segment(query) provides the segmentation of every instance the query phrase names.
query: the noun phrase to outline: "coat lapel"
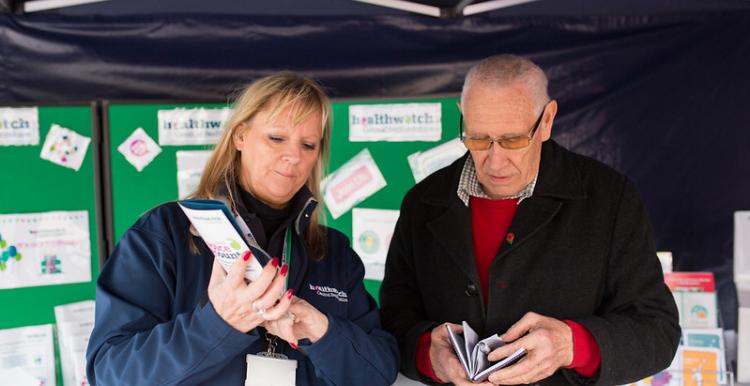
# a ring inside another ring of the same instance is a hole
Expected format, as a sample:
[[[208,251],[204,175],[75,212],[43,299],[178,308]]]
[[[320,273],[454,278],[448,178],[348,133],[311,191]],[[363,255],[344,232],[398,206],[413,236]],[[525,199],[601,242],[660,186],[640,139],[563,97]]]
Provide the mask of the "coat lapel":
[[[457,200],[453,205],[449,206],[443,214],[427,224],[428,229],[432,232],[434,238],[460,268],[475,284],[479,284],[478,276],[473,256],[474,256],[471,228],[470,210]]]
[[[540,229],[550,221],[560,209],[562,205],[560,201],[542,197],[536,197],[532,196],[524,201],[520,204],[509,228],[506,237],[503,241],[503,247],[499,248],[499,252],[494,261],[496,262],[506,255],[522,245]]]
[[[556,214],[561,208],[565,200],[585,198],[577,165],[569,160],[565,155],[568,151],[556,144],[552,139],[543,143],[538,179],[533,195],[520,203],[509,229],[507,235],[512,235],[510,240],[506,237],[495,260],[496,261],[520,247],[539,230],[553,219]]]

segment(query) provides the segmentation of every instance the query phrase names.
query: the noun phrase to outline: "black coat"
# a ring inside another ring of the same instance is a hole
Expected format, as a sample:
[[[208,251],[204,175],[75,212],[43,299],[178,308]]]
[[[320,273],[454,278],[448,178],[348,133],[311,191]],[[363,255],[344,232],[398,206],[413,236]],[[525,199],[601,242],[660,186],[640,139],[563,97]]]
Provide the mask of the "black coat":
[[[426,381],[416,370],[416,346],[420,335],[441,323],[467,321],[481,337],[504,332],[527,312],[532,311],[546,316],[577,321],[593,334],[601,351],[601,369],[595,383],[602,385],[624,384],[652,374],[668,366],[674,356],[680,337],[677,311],[673,298],[664,283],[646,211],[632,183],[624,176],[598,161],[570,152],[551,140],[543,144],[539,175],[533,195],[520,203],[508,232],[516,234],[512,244],[505,240],[489,271],[489,299],[485,307],[474,259],[470,210],[456,195],[460,173],[468,154],[422,181],[406,194],[389,251],[380,296],[383,326],[397,337],[401,351],[401,370],[410,377]],[[539,384],[562,385],[585,383],[590,381],[564,368]]]

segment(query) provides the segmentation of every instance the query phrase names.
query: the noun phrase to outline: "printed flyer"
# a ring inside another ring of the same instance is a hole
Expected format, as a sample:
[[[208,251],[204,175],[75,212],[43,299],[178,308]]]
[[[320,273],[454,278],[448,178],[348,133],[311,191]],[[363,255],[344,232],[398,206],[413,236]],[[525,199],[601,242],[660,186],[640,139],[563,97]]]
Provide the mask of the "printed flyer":
[[[321,188],[326,205],[334,219],[349,211],[353,206],[363,201],[387,185],[383,176],[368,149],[364,149],[324,179],[321,184]]]
[[[361,258],[365,266],[365,278],[377,280],[383,280],[386,258],[391,239],[399,216],[399,210],[365,209],[355,207],[352,211],[352,234],[353,248]]]
[[[91,280],[91,250],[89,234],[89,219],[87,211],[56,211],[52,212],[21,214],[8,214],[0,215],[0,289],[16,288],[70,283],[87,282]]]

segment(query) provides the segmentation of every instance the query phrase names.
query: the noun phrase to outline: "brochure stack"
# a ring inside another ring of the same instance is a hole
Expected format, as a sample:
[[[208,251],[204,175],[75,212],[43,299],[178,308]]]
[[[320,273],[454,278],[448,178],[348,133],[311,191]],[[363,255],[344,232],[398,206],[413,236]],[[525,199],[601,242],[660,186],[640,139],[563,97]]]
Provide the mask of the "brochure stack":
[[[734,384],[733,375],[727,371],[726,353],[723,330],[720,326],[714,275],[712,272],[664,272],[665,282],[672,292],[679,312],[680,323],[682,330],[682,338],[676,354],[671,365],[662,372],[632,384],[638,386],[711,386],[726,385],[730,386]]]

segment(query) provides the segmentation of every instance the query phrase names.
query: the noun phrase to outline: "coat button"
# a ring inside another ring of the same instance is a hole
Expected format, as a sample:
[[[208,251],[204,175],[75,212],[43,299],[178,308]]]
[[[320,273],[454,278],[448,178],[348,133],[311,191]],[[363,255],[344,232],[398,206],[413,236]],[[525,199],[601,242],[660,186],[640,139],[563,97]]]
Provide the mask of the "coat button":
[[[478,296],[478,291],[476,285],[473,283],[468,283],[465,292],[466,295],[470,297],[474,297]]]

